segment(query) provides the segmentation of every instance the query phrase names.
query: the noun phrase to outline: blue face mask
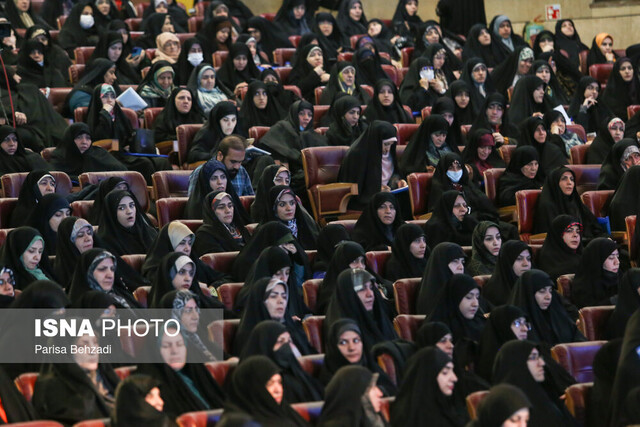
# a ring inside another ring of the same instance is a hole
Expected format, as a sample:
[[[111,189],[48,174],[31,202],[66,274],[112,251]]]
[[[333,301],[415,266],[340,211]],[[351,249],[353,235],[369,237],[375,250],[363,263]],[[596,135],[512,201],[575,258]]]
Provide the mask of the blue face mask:
[[[463,172],[464,171],[461,170],[457,171],[447,171],[446,174],[452,182],[457,183],[462,178]]]

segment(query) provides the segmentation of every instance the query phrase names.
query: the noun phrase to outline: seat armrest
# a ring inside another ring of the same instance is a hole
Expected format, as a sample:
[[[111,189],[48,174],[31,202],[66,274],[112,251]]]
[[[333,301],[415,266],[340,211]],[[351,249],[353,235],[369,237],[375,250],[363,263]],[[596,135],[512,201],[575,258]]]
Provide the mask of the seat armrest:
[[[330,184],[318,185],[314,188],[318,196],[318,207],[319,215],[322,216],[328,214],[346,213],[348,203],[352,196],[358,195],[358,186],[354,183],[332,183]]]

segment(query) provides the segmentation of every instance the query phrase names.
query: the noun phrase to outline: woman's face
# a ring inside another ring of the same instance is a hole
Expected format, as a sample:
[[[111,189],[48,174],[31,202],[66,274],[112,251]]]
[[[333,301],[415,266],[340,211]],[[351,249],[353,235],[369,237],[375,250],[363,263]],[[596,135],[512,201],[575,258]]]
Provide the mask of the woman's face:
[[[299,125],[302,129],[306,129],[306,128],[312,120],[313,118],[313,111],[308,109],[304,109],[298,113]],[[287,185],[289,184],[284,184]]]
[[[620,75],[625,82],[631,82],[633,78],[634,74],[633,66],[632,66],[631,62],[625,61],[620,67]]]
[[[108,47],[107,55],[109,60],[113,62],[117,62],[120,57],[122,53],[123,47],[123,43],[119,42],[117,42],[112,45]]]
[[[15,295],[14,288],[15,284],[8,271],[0,275],[0,295],[13,296]]]
[[[276,205],[276,215],[280,220],[285,221],[290,221],[295,218],[296,208],[296,200],[292,194],[284,194],[278,201]]]
[[[91,138],[89,134],[85,133],[79,135],[74,138],[74,142],[76,145],[81,154],[82,154],[90,148],[91,144]]]
[[[479,84],[483,84],[485,82],[487,74],[487,69],[485,65],[481,64],[481,65],[475,67],[472,72],[472,78],[475,82]]]
[[[526,271],[530,270],[532,266],[531,258],[532,258],[530,253],[528,249],[524,249],[518,256],[514,262],[512,266],[513,271],[516,276],[519,277]]]
[[[563,232],[562,238],[564,242],[570,249],[575,250],[579,247],[581,240],[581,235],[579,227],[577,225],[573,225]]]
[[[293,9],[293,14],[295,19],[298,20],[302,19],[303,18],[306,11],[306,8],[304,4],[296,6]]]
[[[511,323],[510,327],[515,337],[519,340],[526,340],[528,336],[528,332],[530,329],[530,324],[527,322],[525,317],[519,317]]]
[[[617,142],[621,140],[624,136],[625,127],[624,123],[620,122],[616,122],[618,123],[614,123],[610,128],[609,126],[609,132],[614,142]]]
[[[396,142],[393,140],[385,140],[387,141],[382,141],[382,155],[383,157],[387,157],[389,154],[393,145]]]
[[[358,363],[362,359],[363,349],[363,344],[361,338],[359,334],[353,331],[349,330],[341,334],[338,341],[338,348],[340,352],[345,358],[349,363],[353,364]]]
[[[198,329],[200,313],[197,305],[195,299],[191,298],[184,306],[180,320],[180,324],[190,333],[196,333]]]
[[[529,420],[529,408],[522,408],[514,413],[511,417],[503,422],[502,427],[527,427]]]
[[[527,360],[527,365],[532,377],[533,377],[536,382],[544,382],[545,376],[544,368],[545,364],[544,359],[540,355],[537,349],[534,348],[531,352]]]
[[[194,274],[194,266],[192,263],[188,263],[183,266],[177,271],[175,276],[172,280],[173,287],[177,290],[186,290],[190,289],[193,282]]]
[[[267,390],[277,404],[280,405],[282,401],[283,397],[283,391],[282,378],[280,374],[276,372],[269,380],[265,386]]]
[[[438,43],[440,38],[440,34],[436,28],[430,28],[427,32],[425,37],[428,43],[431,44]]]
[[[81,15],[93,15],[93,8],[92,10],[91,6],[88,5],[84,7],[82,12]]]
[[[552,52],[554,49],[554,42],[552,38],[544,37],[544,39],[539,42],[539,45],[542,52]]]
[[[166,32],[175,33],[175,30],[170,17],[171,16],[167,15],[164,22],[161,30],[162,32]],[[159,12],[162,13],[167,13],[165,12]]]
[[[383,106],[387,107],[393,104],[394,98],[394,93],[391,87],[387,85],[385,85],[380,89],[378,97],[379,101]]]
[[[360,117],[360,109],[359,107],[355,107],[345,113],[344,117],[346,121],[349,125],[353,127],[354,125],[355,127],[358,122]]]
[[[60,222],[71,215],[71,210],[68,208],[64,208],[66,209],[61,209],[55,212],[53,216],[49,218],[48,222],[51,229],[56,233],[57,233]]]
[[[366,265],[365,258],[364,256],[360,256],[356,258],[356,259],[349,263],[349,268],[354,269],[366,269]]]
[[[74,360],[79,367],[85,371],[94,372],[98,369],[99,357],[96,350],[95,354],[90,354],[94,352],[89,351],[85,353],[80,353],[74,354]],[[77,338],[75,344],[79,347],[97,349],[98,345],[98,340],[96,336],[92,336],[87,334]]]
[[[327,37],[331,35],[333,31],[333,25],[331,21],[323,21],[318,24],[319,31],[320,29],[321,34]]]
[[[223,44],[226,43],[229,38],[230,33],[230,29],[226,27],[216,32],[216,39],[219,43]]]
[[[195,235],[191,234],[182,239],[174,249],[175,252],[179,252],[184,254],[188,256],[190,256],[191,251]]]
[[[449,270],[454,274],[464,274],[464,258],[458,258],[449,262],[448,265]]]
[[[323,66],[323,55],[321,50],[315,49],[310,54],[307,58],[307,62],[314,68],[319,66]]]
[[[106,292],[111,291],[113,287],[115,275],[115,265],[113,259],[110,257],[105,258],[97,265],[92,274],[93,277],[102,289]]]
[[[158,83],[159,86],[164,90],[166,90],[170,88],[173,84],[173,74],[171,71],[167,71],[160,74],[157,79]]]
[[[44,57],[43,53],[39,50],[38,49],[34,49],[29,53],[29,57],[35,62],[39,63],[43,61],[44,61]]]
[[[256,107],[260,110],[262,110],[266,109],[268,102],[268,98],[266,90],[262,88],[259,88],[255,93],[253,97],[253,102]]]
[[[284,185],[289,186],[290,182],[290,176],[289,172],[283,170],[283,171],[279,173],[274,177],[273,182],[276,185]]]
[[[521,171],[524,176],[529,179],[534,179],[537,174],[539,168],[539,164],[537,160],[532,160],[532,161],[528,163],[521,168]]]
[[[559,181],[559,187],[562,193],[568,196],[572,194],[575,187],[575,181],[574,177],[572,173],[567,171],[562,174]]]
[[[445,62],[446,56],[445,50],[441,49],[440,51],[436,53],[433,57],[433,65],[434,69],[441,69]]]
[[[347,67],[342,71],[342,75],[344,80],[344,83],[348,86],[353,86],[355,82],[355,77],[356,73],[354,68],[352,67]]]
[[[279,335],[273,347],[273,351],[275,352],[279,350],[281,348],[286,345],[291,346],[291,338],[290,333],[286,331]]]
[[[233,58],[233,62],[234,68],[238,71],[242,71],[246,68],[248,61],[246,55],[239,55]]]
[[[485,161],[486,161],[490,154],[491,154],[492,148],[491,146],[483,146],[477,148],[477,155],[480,160]]]
[[[185,366],[187,357],[187,349],[184,342],[184,339],[181,334],[174,329],[170,331],[176,336],[170,336],[166,333],[162,336],[160,349],[160,353],[165,363],[171,367],[175,371],[179,371]]]
[[[505,39],[511,36],[512,30],[510,21],[506,20],[508,21],[504,21],[500,24],[498,32],[500,36]]]
[[[612,47],[613,45],[613,41],[610,37],[606,37],[603,41],[600,47],[601,52],[606,55],[612,53],[613,49]]]
[[[53,178],[48,176],[43,178],[38,182],[38,188],[42,196],[49,194],[54,193],[56,188],[56,184]]]
[[[368,30],[367,32],[369,36],[374,37],[378,36],[381,32],[382,28],[382,26],[379,22],[375,21],[374,22],[370,22],[368,25]]]
[[[214,212],[216,216],[220,222],[226,225],[231,225],[233,221],[234,211],[234,206],[232,201],[229,196],[224,196],[218,203],[215,208]]]
[[[468,206],[464,198],[460,195],[459,195],[454,202],[452,212],[458,221],[463,221],[465,216],[468,212]]]
[[[127,29],[123,28],[120,29],[115,31],[121,35],[123,39],[123,43],[127,43],[129,38],[129,34]]]
[[[572,22],[567,20],[562,23],[561,28],[561,32],[567,37],[572,37],[575,33],[575,29],[572,23]]]
[[[452,335],[451,333],[447,333],[435,344],[436,346],[437,347],[451,357],[453,356],[453,353],[454,347]]]
[[[352,20],[357,21],[359,21],[362,15],[363,11],[361,3],[357,2],[353,4],[349,10],[349,16]]]
[[[546,286],[536,291],[535,295],[535,299],[538,306],[542,311],[547,310],[552,300],[552,286]]]
[[[180,45],[178,41],[172,40],[167,40],[162,47],[164,52],[168,55],[173,57],[178,55],[180,51]]]
[[[109,85],[113,85],[117,79],[116,72],[115,74],[116,68],[114,65],[113,67],[109,68],[104,75],[103,78],[104,83]]]
[[[38,265],[41,259],[44,248],[44,244],[43,240],[39,239],[28,247],[22,255],[23,264],[27,269],[31,270],[35,269]]]
[[[81,254],[88,250],[93,248],[93,227],[85,227],[80,230],[77,234],[74,243],[75,246]]]
[[[472,289],[469,293],[465,295],[459,303],[459,310],[463,317],[470,320],[474,318],[476,314],[479,307],[479,300],[480,292],[478,288]]]
[[[448,362],[442,369],[439,373],[437,377],[437,381],[440,391],[446,396],[452,396],[455,384],[457,381],[457,377],[454,372],[454,366],[452,362]]]
[[[491,41],[491,37],[488,31],[486,31],[488,30],[483,28],[480,32],[478,36],[478,41],[479,41],[481,45],[486,46],[490,45]]]
[[[545,66],[540,66],[536,71],[535,75],[541,79],[546,84],[548,84],[550,80],[551,76],[550,70],[549,67]]]
[[[534,90],[532,96],[535,103],[540,104],[543,102],[544,96],[544,87],[545,86],[541,85]]]
[[[281,281],[285,283],[287,283],[289,279],[291,267],[287,266],[285,266],[277,271],[272,275],[272,279],[276,279]]]
[[[595,82],[590,84],[585,88],[584,95],[585,98],[590,98],[597,99],[599,92],[599,85]]]
[[[234,113],[229,115],[225,116],[220,120],[220,126],[222,131],[225,135],[229,135],[232,134],[236,126],[237,122],[237,117]]]
[[[483,241],[485,248],[494,256],[498,256],[501,246],[502,240],[500,232],[498,228],[493,226],[488,228],[485,234]]]
[[[502,117],[504,113],[504,108],[501,104],[497,103],[493,103],[488,106],[486,111],[486,115],[488,120],[491,125],[499,125],[502,121]]]
[[[436,131],[430,135],[432,141],[434,145],[438,148],[442,147],[446,141],[447,133],[446,131]]]
[[[117,206],[117,219],[120,225],[126,228],[134,226],[136,218],[136,206],[134,200],[129,196],[124,196],[119,202]]]
[[[158,387],[153,387],[145,397],[145,401],[151,406],[157,410],[157,411],[162,412],[164,406],[164,402],[160,395],[160,391]]]
[[[456,103],[459,108],[464,109],[468,106],[470,98],[469,93],[465,91],[460,91],[454,98],[454,99]]]
[[[27,12],[29,8],[30,4],[30,0],[14,0],[14,3],[17,9],[22,12]]]
[[[377,210],[377,214],[379,219],[383,224],[387,225],[391,225],[395,221],[396,215],[396,209],[393,203],[389,201],[386,201],[379,206]]]
[[[279,320],[283,318],[285,314],[286,307],[287,301],[287,293],[285,288],[282,284],[278,284],[270,291],[267,297],[264,302],[271,319],[275,320]]]
[[[417,12],[418,6],[418,2],[414,0],[410,0],[405,3],[405,9],[408,15],[410,16],[414,16]]]
[[[603,264],[603,269],[612,273],[618,273],[620,263],[619,258],[619,251],[616,249],[606,258]]]
[[[552,125],[556,125],[558,129],[558,133],[561,135],[565,133],[566,129],[566,124],[564,118],[561,116],[560,115],[553,123],[552,121]]]
[[[210,69],[208,69],[202,74],[200,82],[201,87],[206,90],[212,90],[215,86],[215,74],[214,70]]]
[[[10,133],[0,144],[0,148],[8,155],[13,156],[17,150],[18,146],[18,141],[15,133]]]
[[[369,312],[372,311],[375,303],[375,293],[374,295],[375,289],[373,284],[370,280],[369,282],[365,282],[361,290],[357,292],[357,294],[365,310]]]
[[[191,93],[187,90],[182,90],[176,95],[175,100],[175,105],[178,111],[182,114],[187,114],[191,110],[192,104],[192,98]]]
[[[409,248],[410,252],[414,257],[419,259],[423,259],[425,254],[427,245],[426,246],[426,241],[425,236],[421,236],[416,239],[412,241]]]
[[[198,43],[193,43],[190,48],[188,52],[189,54],[196,53],[203,53],[203,51],[201,45]]]

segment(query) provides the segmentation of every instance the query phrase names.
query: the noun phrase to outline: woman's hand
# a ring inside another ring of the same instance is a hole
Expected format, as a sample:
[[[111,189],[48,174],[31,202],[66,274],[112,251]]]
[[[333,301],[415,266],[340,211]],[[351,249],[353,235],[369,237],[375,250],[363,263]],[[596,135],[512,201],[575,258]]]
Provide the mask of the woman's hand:
[[[240,97],[240,93],[242,88],[248,87],[248,83],[246,82],[242,82],[235,86],[234,93],[237,97]]]
[[[587,107],[587,108],[591,108],[593,105],[597,104],[597,100],[595,98],[591,97],[587,97],[583,102],[582,106],[583,105]]]
[[[16,124],[19,125],[23,125],[27,123],[27,116],[23,113],[19,112],[15,112],[15,116]]]
[[[138,55],[134,57],[130,54],[125,58],[126,62],[131,66],[135,68],[137,68],[140,63],[141,62],[144,55],[146,55],[145,51],[143,50],[142,50],[139,55]]]
[[[504,138],[500,133],[496,132],[492,134],[492,135],[496,144],[504,144]]]

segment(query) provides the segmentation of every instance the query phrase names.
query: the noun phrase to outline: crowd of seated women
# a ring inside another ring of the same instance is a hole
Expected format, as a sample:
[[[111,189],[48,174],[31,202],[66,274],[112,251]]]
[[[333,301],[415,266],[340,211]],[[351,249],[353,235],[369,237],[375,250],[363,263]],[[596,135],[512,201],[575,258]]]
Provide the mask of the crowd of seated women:
[[[110,419],[110,426],[175,426],[183,413],[205,412],[209,425],[480,426],[623,426],[640,423],[640,362],[637,351],[640,338],[640,250],[632,218],[640,212],[640,115],[629,116],[628,107],[640,104],[640,44],[619,51],[610,33],[597,33],[590,48],[582,43],[572,19],[562,19],[529,42],[514,33],[509,17],[501,13],[487,23],[484,10],[469,6],[465,20],[457,21],[447,0],[438,2],[439,22],[418,17],[418,0],[399,0],[393,16],[367,17],[363,0],[326,1],[284,0],[276,14],[256,15],[243,1],[151,0],[138,9],[128,0],[6,0],[0,19],[12,32],[2,40],[1,56],[8,75],[0,80],[0,175],[21,174],[18,198],[0,198],[0,308],[30,309],[93,308],[110,318],[135,309],[170,308],[182,333],[164,333],[151,346],[158,363],[143,363],[135,353],[110,340],[127,370],[94,357],[75,356],[74,362],[0,365],[0,424],[45,419],[70,426],[88,419]],[[311,193],[303,152],[345,148],[335,179],[355,189],[336,215],[321,216]],[[606,341],[587,365],[594,381],[581,412],[567,401],[568,390],[579,382],[553,349],[595,338]],[[160,223],[159,206],[145,194],[155,173],[171,175],[173,170],[190,170],[178,216]],[[599,168],[598,181],[587,183],[607,200],[600,209],[584,202],[577,162]],[[597,338],[584,327],[588,309],[606,311]],[[207,308],[223,312],[224,340],[211,334]],[[607,85],[586,74],[583,65],[611,64]],[[425,212],[415,212],[416,195],[405,190],[420,176],[429,182],[420,195]],[[32,396],[13,384],[26,373],[37,373]],[[533,235],[525,234],[517,214],[524,196]],[[125,108],[123,92],[133,89],[147,107]],[[106,179],[82,182],[81,175],[111,171]],[[186,143],[178,132],[184,124],[198,127]],[[144,181],[144,192],[134,192],[131,170]],[[415,325],[409,337],[401,327],[409,314]],[[69,343],[98,345],[90,336],[80,336]],[[61,176],[72,182],[72,192],[64,191]],[[217,256],[232,260],[225,266],[212,261]],[[466,403],[483,391],[480,405]],[[397,130],[413,125],[410,136]]]

